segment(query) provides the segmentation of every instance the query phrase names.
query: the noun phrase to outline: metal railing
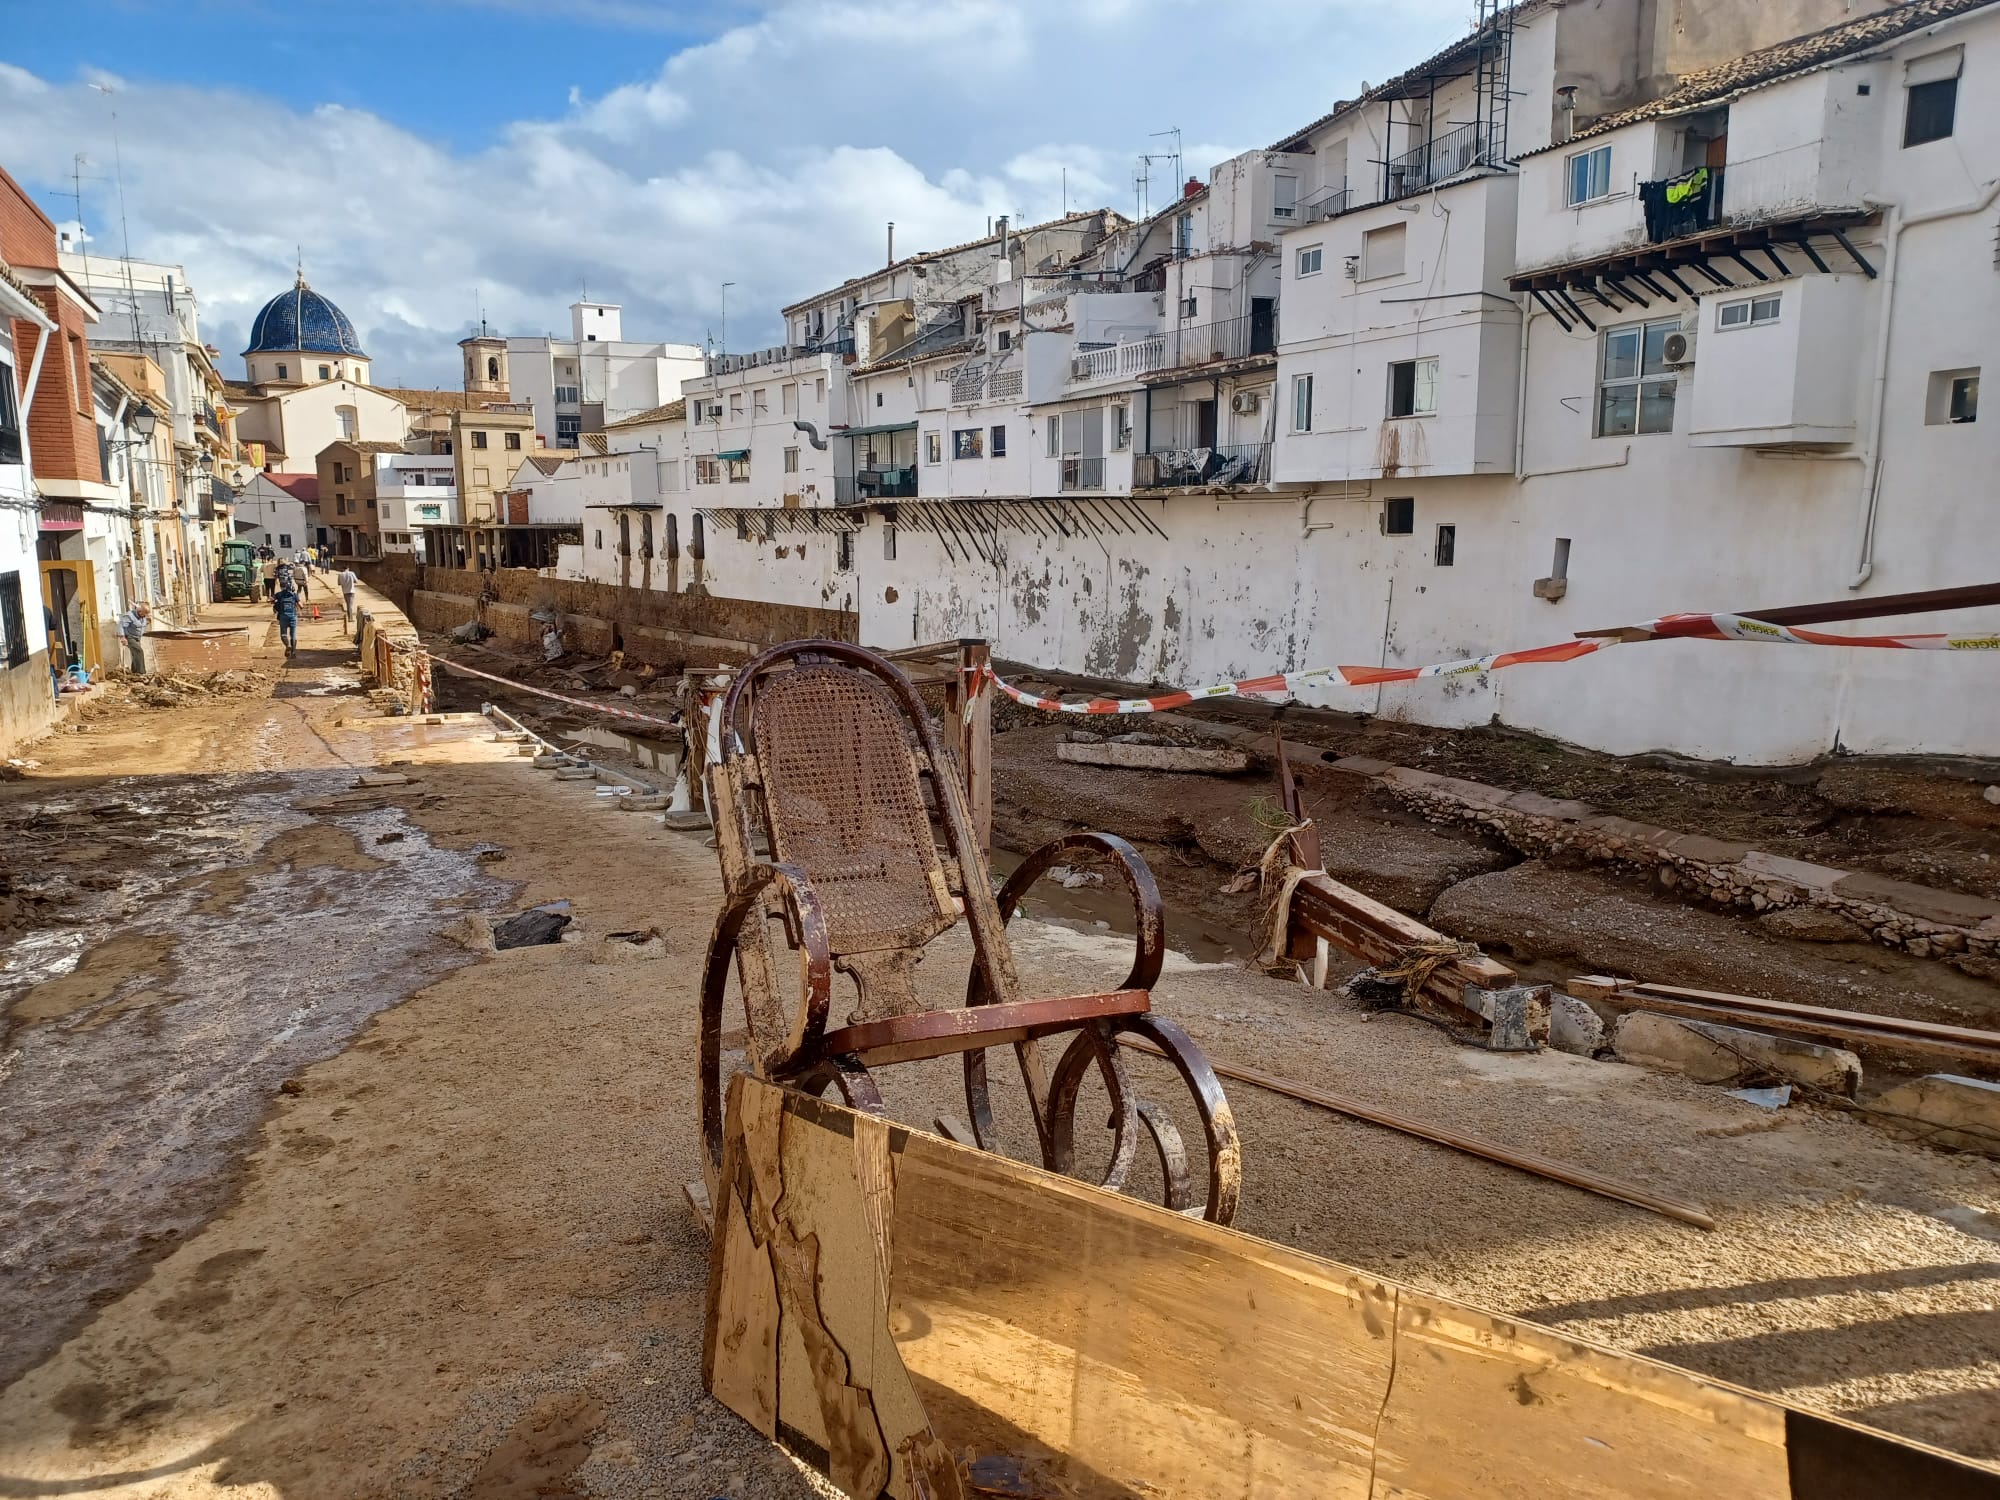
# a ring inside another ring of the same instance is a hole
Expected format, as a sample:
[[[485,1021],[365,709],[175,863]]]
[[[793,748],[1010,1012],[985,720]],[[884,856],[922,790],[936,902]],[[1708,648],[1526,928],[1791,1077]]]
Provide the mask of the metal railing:
[[[1453,128],[1384,163],[1384,201],[1404,198],[1481,164],[1499,161],[1504,155],[1504,140],[1495,122],[1475,121]]]
[[[834,498],[837,505],[865,504],[880,499],[918,498],[918,474],[914,468],[862,470],[853,476],[834,476]]]
[[[1201,448],[1158,448],[1135,458],[1134,488],[1172,488],[1260,484],[1269,480],[1272,444],[1267,442]]]
[[[1105,488],[1106,460],[1104,456],[1066,456],[1060,459],[1060,490],[1065,491],[1101,491]]]
[[[1353,202],[1353,189],[1345,184],[1338,187],[1324,188],[1304,199],[1299,205],[1299,224],[1309,224],[1319,222],[1346,212]]]
[[[854,353],[854,339],[850,334],[831,338],[813,339],[802,345],[781,345],[734,355],[716,355],[709,358],[706,373],[712,375],[729,374],[819,354],[850,355]]]

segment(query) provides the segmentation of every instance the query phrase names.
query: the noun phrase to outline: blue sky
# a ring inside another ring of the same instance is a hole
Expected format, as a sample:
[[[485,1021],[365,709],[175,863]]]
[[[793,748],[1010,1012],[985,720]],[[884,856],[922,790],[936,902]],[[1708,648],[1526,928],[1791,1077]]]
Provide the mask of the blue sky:
[[[991,215],[1050,218],[1067,203],[1134,210],[1133,161],[1165,127],[1180,126],[1189,174],[1272,140],[1434,51],[1465,28],[1470,0],[1296,0],[1225,6],[1179,0],[352,0],[41,0],[9,7],[7,48],[0,58],[0,162],[64,221],[72,156],[87,154],[85,224],[100,249],[113,252],[111,164],[120,155],[133,253],[184,265],[230,372],[255,309],[289,282],[297,246],[311,281],[349,312],[385,383],[451,383],[456,343],[480,308],[507,333],[561,329],[580,287],[624,303],[626,336],[696,341],[715,330],[720,282],[730,279],[730,344],[738,349],[777,340],[778,308],[872,265],[891,219],[904,252],[982,234]]]

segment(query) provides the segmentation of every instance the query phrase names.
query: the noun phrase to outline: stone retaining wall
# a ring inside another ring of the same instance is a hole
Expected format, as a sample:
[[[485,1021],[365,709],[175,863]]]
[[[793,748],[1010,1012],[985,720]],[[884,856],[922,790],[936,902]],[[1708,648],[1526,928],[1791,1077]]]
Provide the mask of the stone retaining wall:
[[[384,705],[403,713],[416,713],[428,710],[430,671],[422,655],[417,629],[396,605],[366,583],[357,586],[355,597],[355,638],[359,647],[359,670],[389,701]]]
[[[1759,913],[1787,909],[1812,909],[1838,914],[1879,943],[1922,957],[1940,958],[1980,977],[2000,978],[2000,903],[1780,856],[1739,843],[1665,829],[1603,813],[1589,805],[1443,776],[1364,757],[1350,757],[1332,763],[1334,769],[1370,778],[1429,821],[1481,828],[1534,858],[1565,853],[1642,872],[1669,889],[1710,903]]]

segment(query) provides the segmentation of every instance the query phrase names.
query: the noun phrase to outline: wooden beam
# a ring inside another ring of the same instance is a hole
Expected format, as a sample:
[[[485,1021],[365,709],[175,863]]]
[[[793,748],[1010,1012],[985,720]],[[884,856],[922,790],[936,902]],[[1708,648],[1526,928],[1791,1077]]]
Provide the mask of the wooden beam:
[[[1414,918],[1320,873],[1300,879],[1293,893],[1291,911],[1294,923],[1373,966],[1398,961],[1411,946],[1452,941]],[[1455,1019],[1483,1027],[1485,1019],[1467,1007],[1463,993],[1466,985],[1490,989],[1510,988],[1519,982],[1513,970],[1484,955],[1447,961],[1436,969],[1412,1000],[1428,1004]]]
[[[1688,1018],[1738,1024],[1907,1052],[1947,1056],[2000,1067],[2000,1032],[1980,1030],[1683,987],[1590,976],[1571,980],[1565,988],[1573,996]]]
[[[1210,1060],[1212,1069],[1221,1077],[1251,1084],[1291,1098],[1454,1149],[1535,1175],[1649,1210],[1705,1230],[1714,1230],[1717,1224],[1702,1206],[1656,1194],[1646,1189],[1578,1167],[1340,1093],[1254,1070]],[[1120,1037],[1123,1046],[1159,1056],[1158,1049],[1139,1039]]]

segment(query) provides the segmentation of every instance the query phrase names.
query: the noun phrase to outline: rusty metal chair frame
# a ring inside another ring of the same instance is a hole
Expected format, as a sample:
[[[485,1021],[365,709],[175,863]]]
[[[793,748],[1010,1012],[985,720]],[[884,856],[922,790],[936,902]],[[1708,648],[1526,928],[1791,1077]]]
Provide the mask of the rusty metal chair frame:
[[[1166,1207],[1227,1224],[1239,1199],[1240,1153],[1231,1111],[1215,1073],[1192,1038],[1149,1006],[1166,953],[1159,890],[1138,851],[1114,835],[1080,832],[1054,841],[1029,857],[995,895],[957,773],[909,679],[893,663],[863,648],[830,640],[803,640],[768,649],[738,671],[721,705],[720,760],[707,768],[708,793],[725,890],[702,972],[699,1068],[706,1173],[713,1196],[723,1138],[723,1010],[732,966],[742,991],[748,1064],[759,1076],[817,1093],[836,1086],[851,1108],[885,1113],[870,1067],[956,1054],[962,1057],[971,1128],[982,1149],[1000,1149],[987,1083],[986,1050],[1011,1043],[1016,1053],[1044,1167],[1075,1175],[1075,1109],[1093,1066],[1111,1103],[1112,1144],[1102,1186],[1123,1189],[1145,1131],[1159,1157]],[[1085,856],[1107,858],[1134,901],[1137,941],[1131,971],[1112,992],[1025,999],[1005,928],[1027,890],[1053,866]],[[1120,1036],[1151,1044],[1172,1065],[1191,1095],[1206,1138],[1207,1190],[1196,1204],[1185,1144],[1168,1115],[1140,1099],[1122,1059]],[[963,1008],[929,1009],[916,997],[909,973],[930,942],[962,919],[968,924],[975,951]],[[851,978],[860,1001],[846,1024],[828,1027],[836,970]],[[779,993],[782,956],[774,927],[797,962],[798,988],[789,1006]],[[1045,1068],[1037,1038],[1069,1037],[1052,1073]],[[769,858],[755,854],[760,833],[768,840]]]

